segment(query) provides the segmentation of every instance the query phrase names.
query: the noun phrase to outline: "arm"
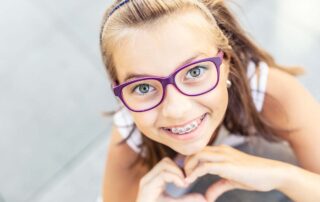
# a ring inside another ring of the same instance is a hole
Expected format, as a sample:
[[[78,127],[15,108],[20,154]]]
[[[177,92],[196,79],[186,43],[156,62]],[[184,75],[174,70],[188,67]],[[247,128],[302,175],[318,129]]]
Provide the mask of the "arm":
[[[320,185],[320,155],[318,155],[320,152],[320,127],[319,123],[320,117],[320,106],[318,101],[314,99],[310,93],[299,83],[297,79],[275,68],[270,68],[267,87],[267,92],[277,99],[282,106],[286,115],[273,104],[273,102],[266,102],[262,113],[264,117],[272,123],[291,128],[298,128],[298,130],[289,134],[287,133],[283,133],[277,134],[289,142],[295,153],[301,168],[299,167],[288,165],[288,172],[284,176],[284,183],[278,189],[296,201],[320,201],[320,195],[319,189]]]
[[[320,201],[320,194],[319,190],[320,184],[320,177],[319,175],[290,164],[276,160],[268,159],[248,154],[226,145],[219,145],[215,146],[207,146],[205,149],[198,153],[187,157],[184,168],[186,172],[188,182],[192,182],[197,178],[206,174],[213,174],[218,175],[223,178],[208,187],[206,194],[207,201],[214,201],[223,193],[235,189],[241,189],[253,191],[270,191],[274,189],[277,189],[285,194],[294,201],[303,202],[307,202]]]
[[[320,155],[315,155],[320,153],[320,127],[319,123],[320,117],[320,104],[299,82],[296,78],[275,68],[270,68],[269,73],[267,87],[267,93],[274,97],[281,105],[282,109],[280,109],[278,103],[266,98],[262,114],[265,118],[273,124],[281,127],[290,128],[297,128],[297,131],[289,133],[282,133],[276,134],[288,141],[288,142],[293,149],[301,167],[313,172],[320,174]]]
[[[128,167],[136,158],[138,154],[133,151],[127,144],[118,145],[116,144],[123,139],[114,126],[111,133],[111,139],[109,143],[108,155],[107,158],[103,186],[103,201],[106,202],[112,201],[113,202],[131,202],[135,201],[138,190],[140,178],[147,172],[147,167],[137,166],[132,169],[128,169]]]
[[[298,167],[294,166],[288,165],[288,168],[285,173],[284,178],[283,184],[278,187],[277,189],[282,192],[295,201],[299,202],[303,202],[303,201],[307,202],[314,201],[319,201],[320,197],[319,186],[320,188],[320,175],[314,173]]]

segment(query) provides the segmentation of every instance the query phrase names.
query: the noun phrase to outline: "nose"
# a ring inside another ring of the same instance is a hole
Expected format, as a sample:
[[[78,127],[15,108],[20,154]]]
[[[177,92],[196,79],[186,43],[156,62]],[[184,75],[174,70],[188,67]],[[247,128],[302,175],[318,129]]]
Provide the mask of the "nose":
[[[185,95],[184,95],[180,92],[172,85],[168,85],[166,89],[166,94],[162,104],[162,112],[163,116],[168,118],[175,119],[183,119],[186,115],[190,114],[190,110],[192,109],[192,101],[190,97]]]

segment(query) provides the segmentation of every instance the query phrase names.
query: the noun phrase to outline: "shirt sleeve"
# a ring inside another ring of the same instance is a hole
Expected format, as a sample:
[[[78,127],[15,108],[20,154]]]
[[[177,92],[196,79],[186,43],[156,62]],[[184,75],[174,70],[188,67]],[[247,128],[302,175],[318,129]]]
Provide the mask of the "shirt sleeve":
[[[113,117],[113,121],[118,130],[120,134],[124,139],[127,138],[131,131],[134,126],[134,123],[132,118],[130,114],[126,108],[122,108],[121,110],[115,113]],[[136,126],[132,134],[129,139],[127,139],[127,143],[133,151],[139,153],[141,149],[140,150],[139,145],[141,145],[142,141],[142,136],[140,132]]]

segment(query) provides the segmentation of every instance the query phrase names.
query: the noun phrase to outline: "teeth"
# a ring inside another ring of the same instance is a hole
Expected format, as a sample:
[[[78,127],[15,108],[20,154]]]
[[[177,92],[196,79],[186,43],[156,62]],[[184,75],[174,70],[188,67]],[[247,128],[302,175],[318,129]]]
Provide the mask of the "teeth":
[[[184,127],[176,128],[172,128],[170,129],[172,133],[181,134],[183,134],[191,131],[198,127],[198,123],[195,121],[191,122],[193,123],[187,125]]]
[[[196,120],[192,122],[191,123],[184,126],[185,127],[169,128],[163,128],[173,133],[182,135],[183,134],[187,133],[196,129],[201,122],[204,118],[206,114],[205,114],[199,119],[201,120]]]

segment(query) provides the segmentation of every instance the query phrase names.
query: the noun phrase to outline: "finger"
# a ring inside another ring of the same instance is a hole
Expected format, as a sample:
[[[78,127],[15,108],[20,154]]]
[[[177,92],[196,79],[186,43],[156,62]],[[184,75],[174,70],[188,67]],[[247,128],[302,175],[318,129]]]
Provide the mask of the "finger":
[[[207,201],[203,195],[195,193],[191,193],[193,194],[188,194],[180,198],[180,200],[176,202],[207,202]]]
[[[222,179],[220,180],[209,187],[206,192],[205,196],[208,202],[216,201],[216,199],[224,193],[231,190],[235,189],[237,187],[234,187],[232,183],[228,180],[226,179]]]
[[[173,183],[177,186],[182,187],[187,187],[188,185],[184,179],[184,177],[182,177],[176,173],[172,173],[171,170],[175,171],[174,170],[167,167],[174,167],[173,165],[165,161],[160,162],[162,163],[158,163],[157,169],[152,170],[140,180],[139,185],[139,189],[141,190],[141,194],[142,196],[147,195],[145,196],[150,195],[151,192],[156,198],[160,196],[163,192],[165,188],[166,183]]]
[[[240,150],[234,148],[234,147],[224,144],[218,144],[220,145],[210,146],[205,147],[204,151],[209,151],[222,154],[233,154],[238,151]]]
[[[227,176],[228,168],[229,164],[225,162],[215,162],[213,163],[204,163],[194,169],[193,171],[185,180],[189,183],[193,182],[197,178],[207,174],[211,174],[218,175],[221,177],[223,177]]]
[[[178,174],[180,176],[184,178],[185,178],[184,169],[178,166],[178,164],[171,159],[167,162],[170,164],[171,164],[170,169],[172,169],[171,171]]]
[[[188,175],[198,166],[203,162],[222,162],[226,160],[226,157],[222,154],[214,152],[209,152],[205,151],[207,152],[201,152],[196,154],[192,156],[187,158],[185,162],[185,166],[184,166],[186,174]]]
[[[148,186],[153,186],[159,188],[163,188],[163,186],[167,183],[173,183],[178,186],[182,187],[186,187],[187,185],[184,179],[176,175],[176,174],[164,171],[158,174],[154,179],[145,185]]]
[[[160,172],[164,170],[174,173],[178,175],[182,178],[184,178],[184,175],[182,169],[178,167],[178,165],[171,159],[167,157],[163,159],[160,166],[156,168],[155,169],[155,173]]]
[[[178,198],[173,198],[167,195],[164,195],[161,199],[160,201],[163,202],[207,202],[207,201],[203,195],[196,193],[190,193],[192,194],[188,194]]]
[[[172,173],[178,176],[182,179],[184,179],[184,175],[182,171],[171,159],[166,157],[166,158],[163,159],[150,170],[141,180],[141,185],[143,186],[151,181],[157,176],[164,171]]]

